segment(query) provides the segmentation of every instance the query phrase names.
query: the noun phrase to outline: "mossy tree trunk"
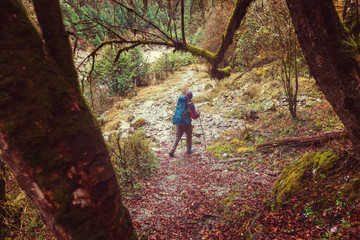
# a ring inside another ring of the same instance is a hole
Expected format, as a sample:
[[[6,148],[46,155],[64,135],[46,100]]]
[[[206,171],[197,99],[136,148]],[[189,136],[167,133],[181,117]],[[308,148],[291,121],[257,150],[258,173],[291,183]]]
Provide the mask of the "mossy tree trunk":
[[[66,37],[58,1],[50,0],[35,0],[34,4],[43,34],[39,34],[31,23],[24,8],[19,0],[0,0],[0,153],[7,166],[12,172],[21,186],[34,203],[48,229],[59,239],[137,239],[128,211],[121,203],[120,189],[110,161],[108,152],[97,123],[81,95],[75,69],[73,64],[70,45]]]
[[[226,29],[224,34],[223,34],[220,46],[212,61],[211,72],[212,76],[221,79],[225,77],[230,75],[231,69],[232,68],[228,67],[223,69],[218,69],[221,62],[224,58],[226,52],[232,43],[235,33],[239,27],[241,22],[244,18],[246,14],[247,10],[250,5],[255,0],[237,0],[231,18],[230,18]]]
[[[6,176],[5,165],[0,156],[0,237],[4,236],[1,234],[4,233],[6,231],[5,218],[5,213],[6,193]]]
[[[355,151],[360,155],[360,66],[359,62],[360,58],[355,41],[351,38],[349,33],[344,27],[337,14],[332,0],[295,0],[286,0],[297,33],[298,39],[304,52],[305,57],[309,65],[311,73],[335,111],[343,123],[347,130]]]

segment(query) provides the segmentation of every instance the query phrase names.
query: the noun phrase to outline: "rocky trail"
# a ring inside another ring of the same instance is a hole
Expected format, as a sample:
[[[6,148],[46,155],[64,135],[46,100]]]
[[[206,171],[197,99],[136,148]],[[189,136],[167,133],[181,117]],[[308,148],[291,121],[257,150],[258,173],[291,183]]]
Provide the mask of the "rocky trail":
[[[121,112],[122,116],[133,116],[132,123],[122,119],[116,131],[120,132],[125,137],[136,120],[142,118],[146,120],[145,130],[148,138],[152,138],[159,146],[152,148],[159,160],[159,170],[143,184],[141,193],[135,197],[125,197],[125,204],[129,209],[135,225],[142,239],[232,239],[239,234],[226,221],[226,216],[231,216],[244,206],[250,206],[254,208],[262,206],[263,200],[270,190],[274,179],[273,175],[258,171],[242,169],[229,170],[229,161],[221,162],[206,151],[206,146],[224,131],[244,125],[240,120],[223,117],[229,106],[216,99],[212,102],[196,102],[195,106],[201,111],[201,120],[193,121],[195,131],[193,135],[194,142],[193,146],[194,154],[185,154],[185,140],[180,142],[173,159],[168,154],[174,135],[171,119],[177,99],[185,87],[194,93],[194,99],[210,90],[217,83],[209,79],[200,81],[197,77],[199,71],[205,71],[199,66],[195,68],[189,67],[180,72],[176,73],[171,82],[165,81],[157,92],[150,89],[151,94],[146,97],[137,97],[133,99],[133,103]],[[220,109],[216,114],[206,111],[206,105]],[[104,132],[105,137],[110,133]]]
[[[210,91],[215,86],[216,81],[209,78],[200,81],[196,75],[200,72],[204,73],[206,69],[202,66],[189,67],[180,72],[175,73],[171,81],[166,81],[153,88],[149,87],[150,92],[144,96],[132,98],[132,103],[118,114],[122,117],[113,116],[114,119],[123,119],[117,122],[118,126],[116,131],[121,132],[122,136],[126,137],[133,124],[139,119],[146,119],[146,125],[142,127],[147,131],[147,136],[157,142],[171,142],[173,138],[173,127],[171,120],[178,97],[185,88],[193,92],[194,99]],[[228,110],[226,104],[216,99],[212,102],[196,102],[194,106],[202,112],[201,119],[193,120],[194,132],[194,139],[195,143],[200,143],[202,139],[211,140],[219,136],[221,132],[225,131],[229,128],[233,128],[243,124],[237,119],[223,117]],[[210,106],[219,112],[214,114],[203,110]],[[129,122],[128,119],[122,116],[130,116],[134,119]],[[106,120],[108,112],[106,112],[101,116]],[[104,137],[106,138],[112,132],[105,132]]]

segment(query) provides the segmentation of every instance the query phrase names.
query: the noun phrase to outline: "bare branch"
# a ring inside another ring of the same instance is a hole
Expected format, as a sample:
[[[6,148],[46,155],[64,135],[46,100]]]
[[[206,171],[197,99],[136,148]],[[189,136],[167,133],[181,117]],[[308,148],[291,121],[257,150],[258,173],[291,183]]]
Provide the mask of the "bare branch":
[[[114,62],[117,62],[119,58],[121,53],[127,51],[136,47],[140,45],[141,45],[141,43],[137,43],[128,47],[123,48],[119,50],[118,51],[118,52],[115,58]]]
[[[124,8],[128,11],[134,14],[141,19],[156,29],[161,33],[168,39],[174,43],[175,43],[175,41],[163,31],[157,26],[152,22],[145,18],[135,11],[135,9],[124,5],[124,4],[116,0],[111,0],[114,2],[118,4]]]
[[[104,28],[109,31],[117,37],[119,37],[121,36],[117,33],[111,28],[99,21],[99,20],[92,17],[87,14],[80,9],[75,6],[67,0],[64,1],[68,4],[74,9],[80,12],[81,12],[81,14],[85,16],[89,19],[93,21],[93,22],[98,24]],[[108,23],[110,26],[112,25]]]

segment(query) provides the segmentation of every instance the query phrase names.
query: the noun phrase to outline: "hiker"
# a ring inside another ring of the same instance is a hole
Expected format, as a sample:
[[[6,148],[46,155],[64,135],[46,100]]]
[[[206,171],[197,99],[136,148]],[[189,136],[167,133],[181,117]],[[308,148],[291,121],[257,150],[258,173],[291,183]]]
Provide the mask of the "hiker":
[[[175,114],[173,118],[173,123],[176,124],[176,132],[175,139],[173,143],[172,147],[169,153],[169,157],[174,157],[174,154],[177,146],[184,132],[186,133],[186,138],[187,154],[191,154],[193,152],[192,147],[192,129],[191,119],[195,119],[199,118],[200,114],[200,111],[196,111],[195,107],[191,100],[193,96],[192,92],[187,92],[185,96],[180,96],[178,101],[177,108],[178,110],[179,108],[179,102],[183,99],[185,99],[185,106],[184,106],[182,111],[185,111],[183,118],[180,122],[178,121],[174,121],[174,118],[176,114],[182,114],[179,112],[175,111]]]

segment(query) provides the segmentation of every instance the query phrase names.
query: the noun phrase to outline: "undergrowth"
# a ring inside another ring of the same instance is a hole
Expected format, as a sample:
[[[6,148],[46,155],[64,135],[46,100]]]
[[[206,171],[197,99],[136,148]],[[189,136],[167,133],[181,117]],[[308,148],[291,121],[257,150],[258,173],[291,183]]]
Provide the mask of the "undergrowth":
[[[5,180],[5,198],[0,203],[0,239],[9,240],[36,239],[43,240],[48,239],[52,239],[48,233],[40,217],[38,212],[30,200],[22,190],[21,190],[12,174],[6,170],[6,174],[2,171],[1,177]]]
[[[162,81],[168,77],[170,73],[172,73],[177,70],[180,70],[182,67],[187,66],[195,62],[196,61],[196,57],[195,57],[189,53],[183,53],[178,51],[176,52],[166,53],[162,55],[159,59],[150,66],[149,73],[152,77],[152,80],[154,83]]]
[[[214,155],[223,163],[225,162],[228,171],[246,171],[263,173],[268,171],[277,178],[286,167],[298,163],[306,153],[314,154],[319,151],[326,152],[331,151],[339,156],[339,163],[334,165],[344,167],[317,173],[318,168],[306,172],[317,174],[316,183],[305,184],[288,198],[287,206],[293,207],[288,208],[284,207],[276,210],[275,205],[259,206],[254,209],[243,206],[242,202],[234,203],[230,206],[239,205],[232,211],[227,211],[229,203],[218,203],[224,208],[221,216],[223,220],[224,228],[237,228],[240,236],[245,236],[249,232],[261,232],[268,236],[286,239],[296,233],[299,237],[311,239],[354,239],[360,228],[359,209],[359,202],[356,197],[360,190],[358,167],[351,151],[351,146],[346,139],[333,140],[320,145],[309,144],[296,147],[283,146],[270,148],[261,151],[256,149],[257,144],[284,138],[318,135],[328,131],[344,129],[343,125],[324,96],[319,90],[313,79],[301,78],[298,103],[297,118],[292,118],[287,107],[281,88],[268,73],[270,66],[264,66],[244,74],[234,75],[220,84],[216,85],[214,90],[207,95],[233,107],[231,111],[224,111],[225,116],[242,120],[238,127],[224,132],[210,144],[207,150]],[[296,227],[310,230],[297,232]],[[265,221],[258,220],[260,214]],[[291,223],[291,227],[282,227]]]
[[[119,183],[123,188],[123,194],[127,195],[134,190],[141,190],[141,182],[148,177],[158,168],[157,163],[157,159],[150,147],[151,142],[145,138],[145,133],[143,130],[139,129],[126,138],[122,138],[118,135],[113,135],[109,137],[107,144],[111,154],[111,158]]]

